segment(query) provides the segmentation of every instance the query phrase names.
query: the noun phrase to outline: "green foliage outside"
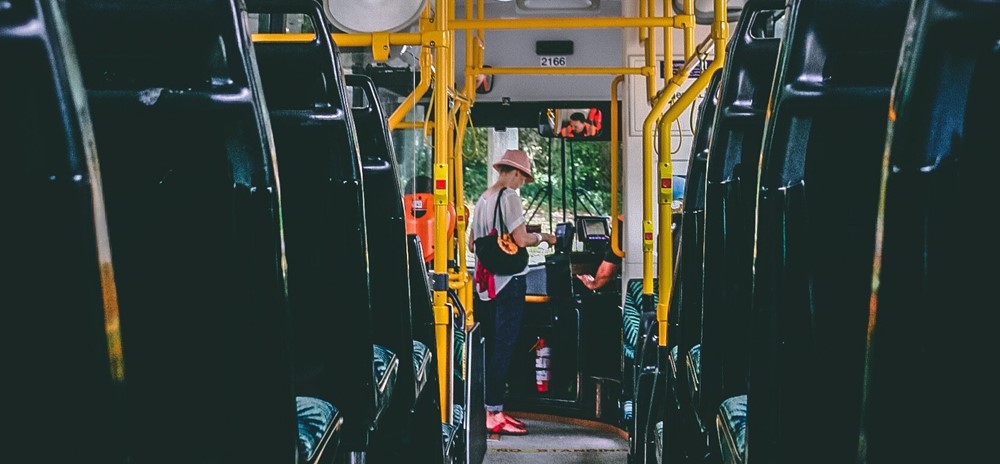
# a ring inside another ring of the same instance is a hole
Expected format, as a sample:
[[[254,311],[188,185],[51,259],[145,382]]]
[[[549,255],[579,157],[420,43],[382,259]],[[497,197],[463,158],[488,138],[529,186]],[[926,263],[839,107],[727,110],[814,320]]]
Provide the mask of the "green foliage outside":
[[[606,216],[610,214],[610,144],[606,142],[583,142],[544,138],[534,128],[519,128],[520,147],[532,157],[535,181],[521,188],[521,195],[524,200],[525,214],[531,224],[541,224],[544,231],[551,231],[554,223],[573,220],[574,215],[574,200],[576,214]],[[479,195],[487,188],[487,172],[493,168],[488,164],[488,128],[468,128],[464,139],[463,152],[465,202],[471,209]],[[565,166],[562,162],[565,148]]]

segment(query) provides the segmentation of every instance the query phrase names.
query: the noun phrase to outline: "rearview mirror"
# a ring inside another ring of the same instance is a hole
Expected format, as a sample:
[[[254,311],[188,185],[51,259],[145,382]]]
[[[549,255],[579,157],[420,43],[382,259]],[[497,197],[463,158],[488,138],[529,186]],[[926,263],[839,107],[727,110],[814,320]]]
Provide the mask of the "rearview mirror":
[[[597,108],[592,107],[588,108],[547,108],[539,113],[539,133],[543,136],[548,137],[574,139],[600,139],[604,132],[603,119],[603,112]]]

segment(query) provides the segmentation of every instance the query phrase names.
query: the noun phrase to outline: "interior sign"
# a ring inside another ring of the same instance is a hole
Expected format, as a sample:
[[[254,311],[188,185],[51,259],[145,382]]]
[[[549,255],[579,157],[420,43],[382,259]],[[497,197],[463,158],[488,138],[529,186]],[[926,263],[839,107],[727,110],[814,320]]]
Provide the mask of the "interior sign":
[[[567,67],[567,56],[540,56],[540,67]]]

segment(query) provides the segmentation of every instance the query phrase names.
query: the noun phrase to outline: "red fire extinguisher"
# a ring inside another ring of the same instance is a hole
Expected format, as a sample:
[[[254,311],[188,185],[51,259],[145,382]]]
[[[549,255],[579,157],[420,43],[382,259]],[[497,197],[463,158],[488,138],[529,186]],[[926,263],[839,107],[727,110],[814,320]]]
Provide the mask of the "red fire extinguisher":
[[[544,338],[539,337],[535,345],[536,356],[535,360],[536,376],[536,388],[539,393],[548,392],[551,372],[550,347],[546,346]]]

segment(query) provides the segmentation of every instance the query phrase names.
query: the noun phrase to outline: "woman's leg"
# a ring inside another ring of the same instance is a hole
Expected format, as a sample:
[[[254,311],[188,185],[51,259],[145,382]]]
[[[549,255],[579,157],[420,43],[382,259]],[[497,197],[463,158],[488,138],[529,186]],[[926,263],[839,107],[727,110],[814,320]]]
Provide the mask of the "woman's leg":
[[[493,343],[486,371],[485,400],[487,411],[495,413],[502,411],[506,387],[506,383],[513,352],[520,330],[525,303],[526,281],[524,276],[515,276],[501,291],[495,299],[495,314],[493,324]]]

